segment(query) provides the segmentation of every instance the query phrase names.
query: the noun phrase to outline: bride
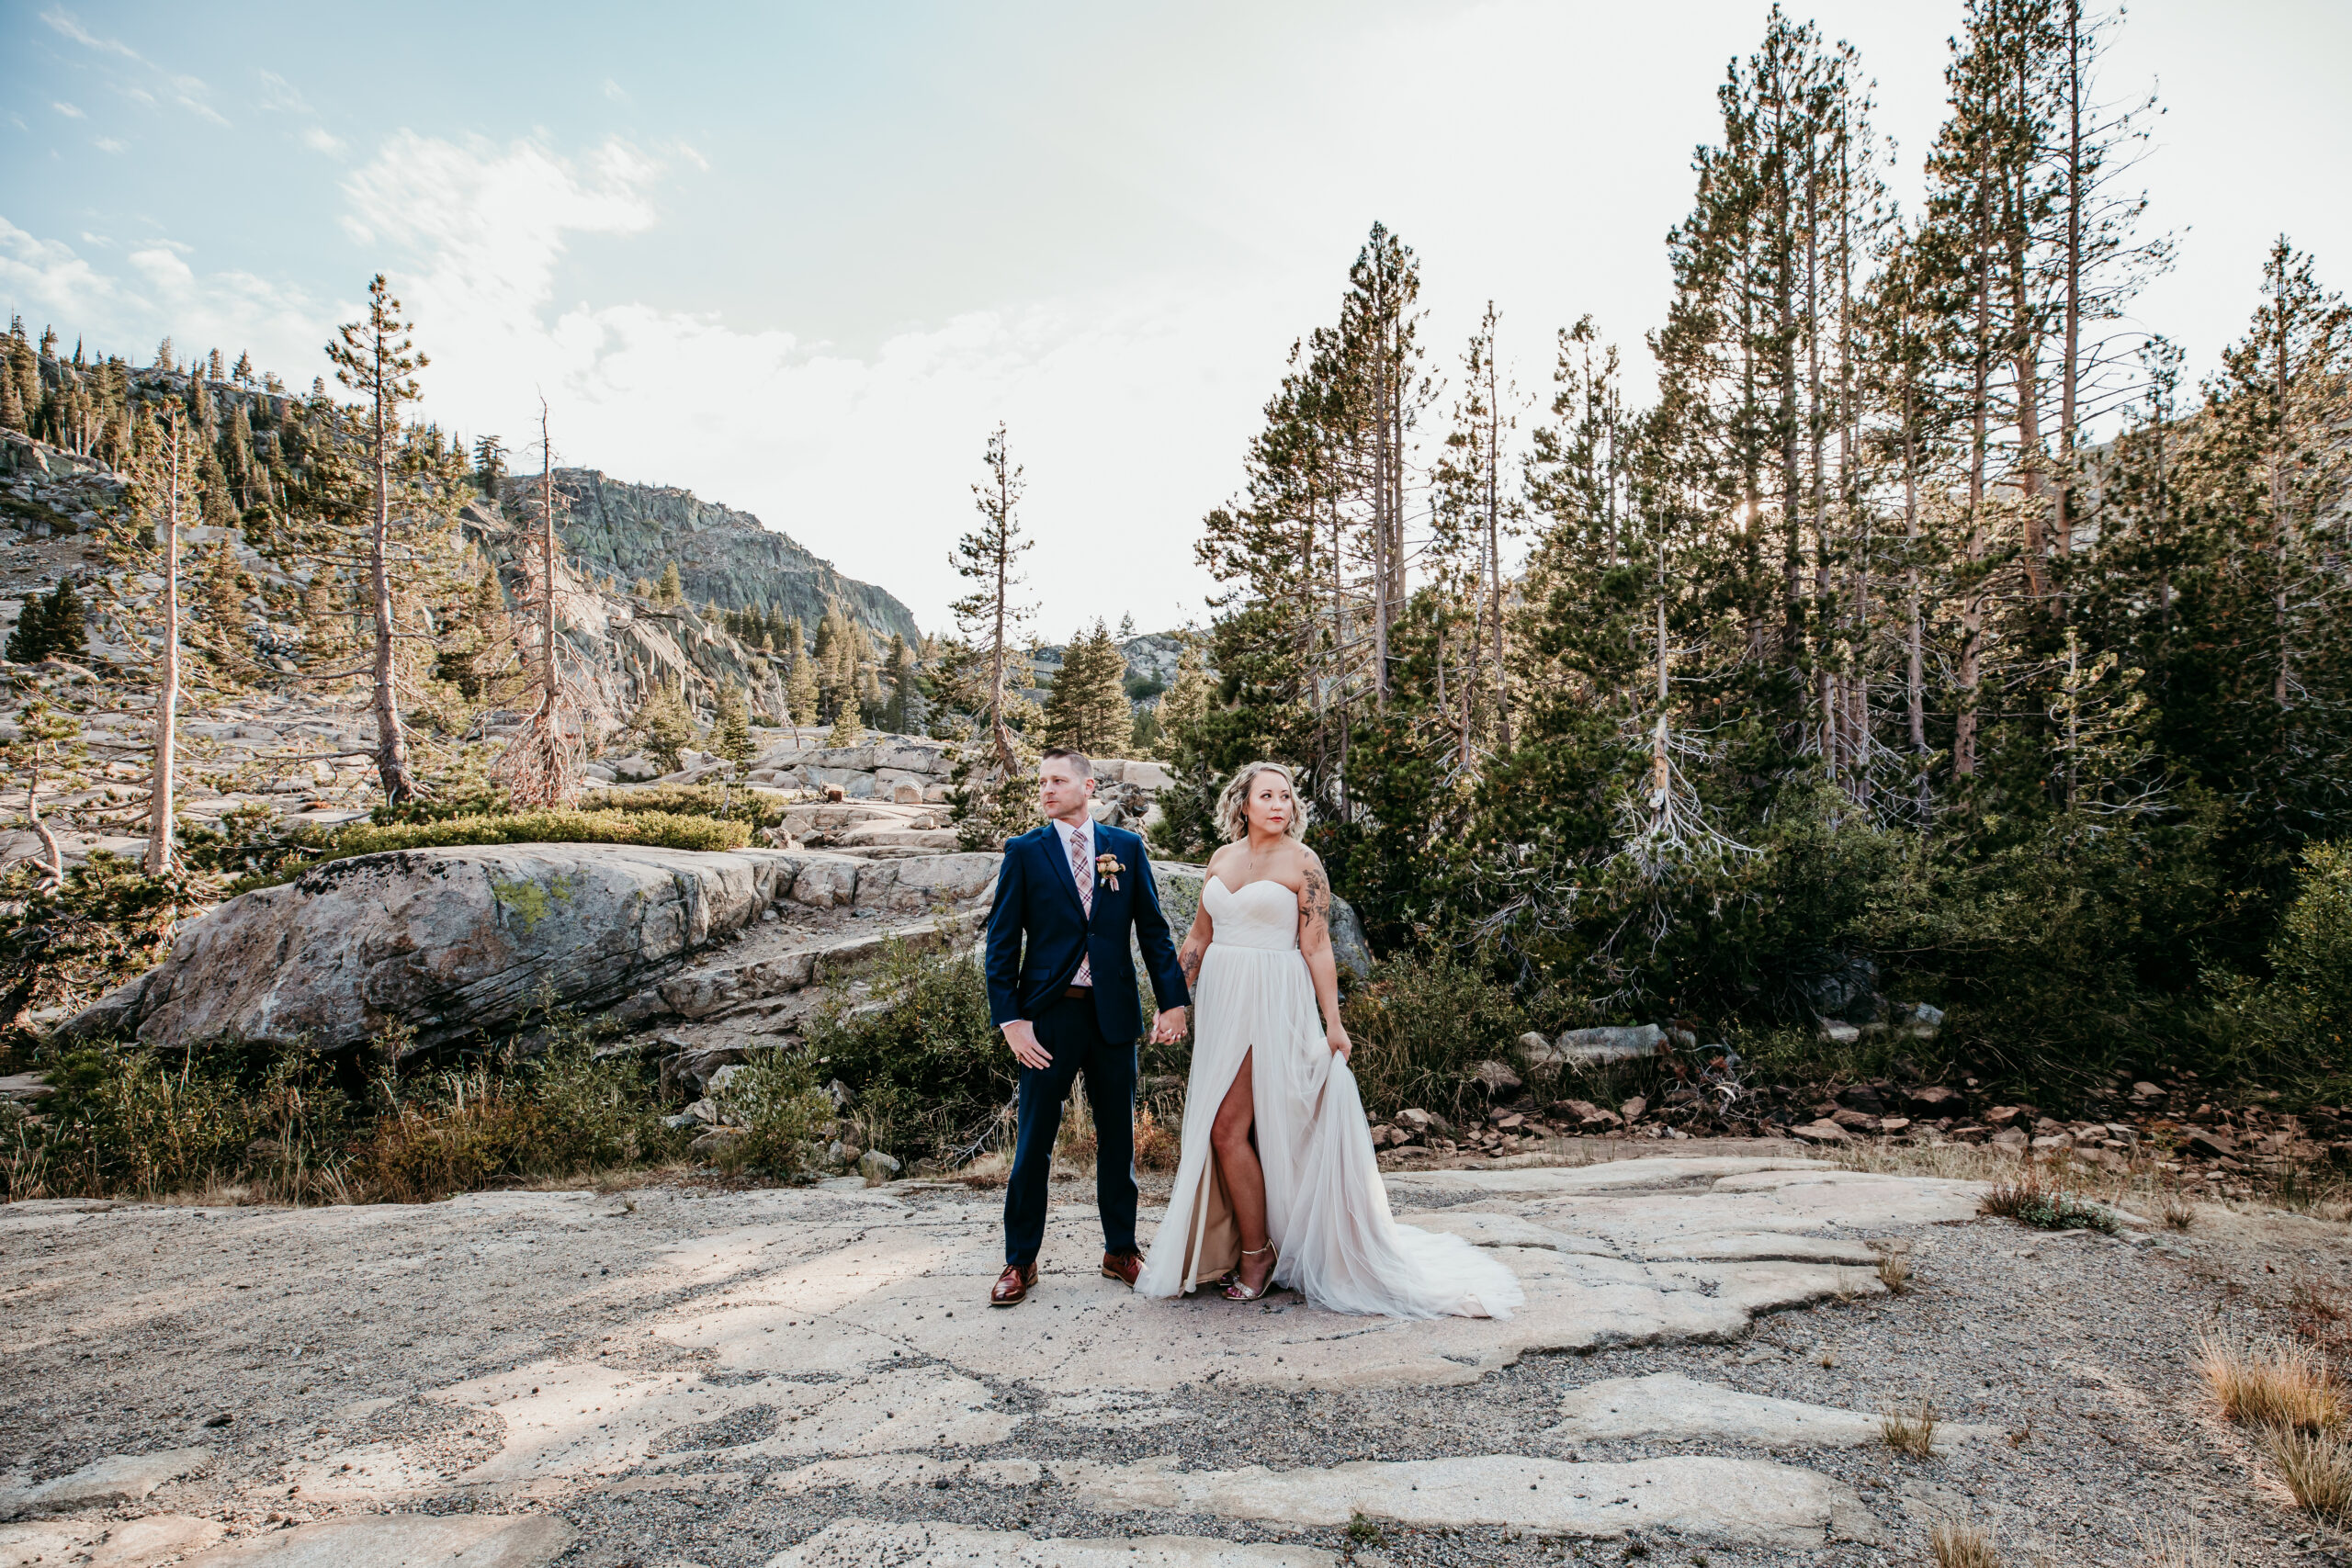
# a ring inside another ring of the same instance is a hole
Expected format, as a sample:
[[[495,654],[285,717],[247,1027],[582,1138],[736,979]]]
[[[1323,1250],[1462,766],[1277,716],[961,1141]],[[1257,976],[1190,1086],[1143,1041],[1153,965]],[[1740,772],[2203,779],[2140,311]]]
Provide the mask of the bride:
[[[1262,761],[1241,769],[1222,793],[1217,816],[1229,841],[1212,857],[1197,915],[1179,958],[1193,993],[1195,1033],[1175,1189],[1135,1288],[1141,1294],[1170,1298],[1209,1281],[1233,1301],[1254,1301],[1275,1284],[1295,1288],[1314,1304],[1335,1311],[1417,1318],[1451,1314],[1507,1317],[1524,1296],[1507,1267],[1460,1238],[1397,1224],[1392,1218],[1349,1059],[1351,1045],[1341,1021],[1328,920],[1332,895],[1318,858],[1300,841],[1303,821],[1288,768]]]

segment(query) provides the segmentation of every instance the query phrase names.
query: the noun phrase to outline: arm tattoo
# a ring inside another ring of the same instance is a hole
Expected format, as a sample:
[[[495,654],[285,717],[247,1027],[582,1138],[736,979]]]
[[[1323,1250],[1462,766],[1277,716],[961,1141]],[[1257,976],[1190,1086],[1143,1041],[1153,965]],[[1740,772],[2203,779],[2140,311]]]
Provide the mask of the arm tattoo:
[[[1327,927],[1330,899],[1329,886],[1319,863],[1311,862],[1305,873],[1300,897],[1300,927],[1303,935],[1319,924]]]
[[[1204,959],[1204,951],[1188,943],[1180,958],[1180,966],[1189,987],[1196,987]]]

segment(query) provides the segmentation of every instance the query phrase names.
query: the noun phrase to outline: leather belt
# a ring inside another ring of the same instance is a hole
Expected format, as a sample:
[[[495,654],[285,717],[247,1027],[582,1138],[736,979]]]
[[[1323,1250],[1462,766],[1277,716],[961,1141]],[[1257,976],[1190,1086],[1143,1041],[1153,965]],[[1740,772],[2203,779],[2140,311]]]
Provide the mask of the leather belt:
[[[1090,987],[1066,987],[1064,994],[1065,999],[1088,999],[1091,998],[1093,988]]]

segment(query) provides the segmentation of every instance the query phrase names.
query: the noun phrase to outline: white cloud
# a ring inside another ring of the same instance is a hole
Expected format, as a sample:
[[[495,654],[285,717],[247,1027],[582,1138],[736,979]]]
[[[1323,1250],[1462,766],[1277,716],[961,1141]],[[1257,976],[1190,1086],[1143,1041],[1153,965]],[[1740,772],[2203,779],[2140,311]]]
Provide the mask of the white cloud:
[[[1049,609],[1040,633],[1057,639],[1096,614],[1162,626],[1197,614],[1204,586],[1190,554],[1205,485],[1225,485],[1247,427],[1225,429],[1223,410],[1251,412],[1287,338],[1283,324],[1253,318],[1250,302],[1204,287],[1126,279],[1095,298],[1041,300],[910,327],[864,357],[831,353],[786,331],[741,331],[720,320],[636,301],[556,303],[557,269],[575,236],[639,236],[655,229],[662,164],[617,138],[575,159],[532,141],[460,144],[401,132],[345,182],[347,231],[378,252],[435,363],[424,378],[428,406],[445,426],[518,439],[544,391],[552,408],[559,460],[597,467],[627,479],[677,484],[757,514],[855,576],[890,587],[935,628],[958,589],[944,557],[970,519],[970,491],[989,430],[1008,419],[1016,457],[1030,468],[1035,590]],[[1272,345],[1265,362],[1203,351],[1238,333]]]
[[[85,118],[85,111],[71,103],[61,101],[54,101],[51,106],[54,110],[67,118],[78,119]]]
[[[314,151],[330,155],[339,155],[345,151],[347,145],[343,140],[321,127],[311,126],[300,133],[303,144]]]
[[[607,77],[602,84],[602,91],[606,98],[616,103],[627,105],[632,102],[629,94],[616,81]]]
[[[199,117],[224,127],[232,123],[222,115],[187,93],[184,92],[175,96],[176,102]]]
[[[72,40],[103,52],[110,52],[133,61],[142,61],[142,57],[119,40],[100,38],[90,33],[60,6],[41,13],[41,19],[54,30]]]
[[[186,349],[220,345],[232,354],[249,348],[262,366],[306,377],[314,370],[334,314],[300,290],[243,272],[201,273],[186,260],[187,248],[164,240],[142,243],[130,252],[123,273],[103,273],[64,243],[41,240],[0,218],[0,293],[85,337],[97,352],[120,352],[142,364],[155,339],[170,334]]]
[[[99,52],[115,55],[148,69],[162,77],[178,105],[203,118],[226,128],[231,122],[204,100],[209,89],[200,78],[188,74],[169,73],[119,39],[94,35],[61,6],[41,13],[41,19],[62,36]],[[158,102],[152,92],[133,85],[116,84],[126,95],[153,107]],[[80,112],[62,104],[55,107],[78,118]]]
[[[262,84],[262,93],[257,101],[259,107],[268,110],[307,115],[311,110],[304,96],[286,79],[270,71],[261,70],[257,73]]]
[[[96,140],[93,144],[101,151],[110,153],[120,153],[128,150],[128,144],[121,140],[110,137],[103,137]]]

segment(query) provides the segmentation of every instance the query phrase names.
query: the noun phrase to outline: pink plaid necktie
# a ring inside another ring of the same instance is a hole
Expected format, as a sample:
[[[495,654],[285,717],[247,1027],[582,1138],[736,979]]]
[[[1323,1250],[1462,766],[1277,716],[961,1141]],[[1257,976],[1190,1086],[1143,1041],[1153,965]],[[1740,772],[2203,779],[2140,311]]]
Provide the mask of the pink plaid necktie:
[[[1093,868],[1086,854],[1086,839],[1082,830],[1073,830],[1069,837],[1069,852],[1072,872],[1082,908],[1091,922],[1094,886]],[[1091,957],[1083,957],[1080,967],[1070,983],[1076,987],[1091,986]]]

